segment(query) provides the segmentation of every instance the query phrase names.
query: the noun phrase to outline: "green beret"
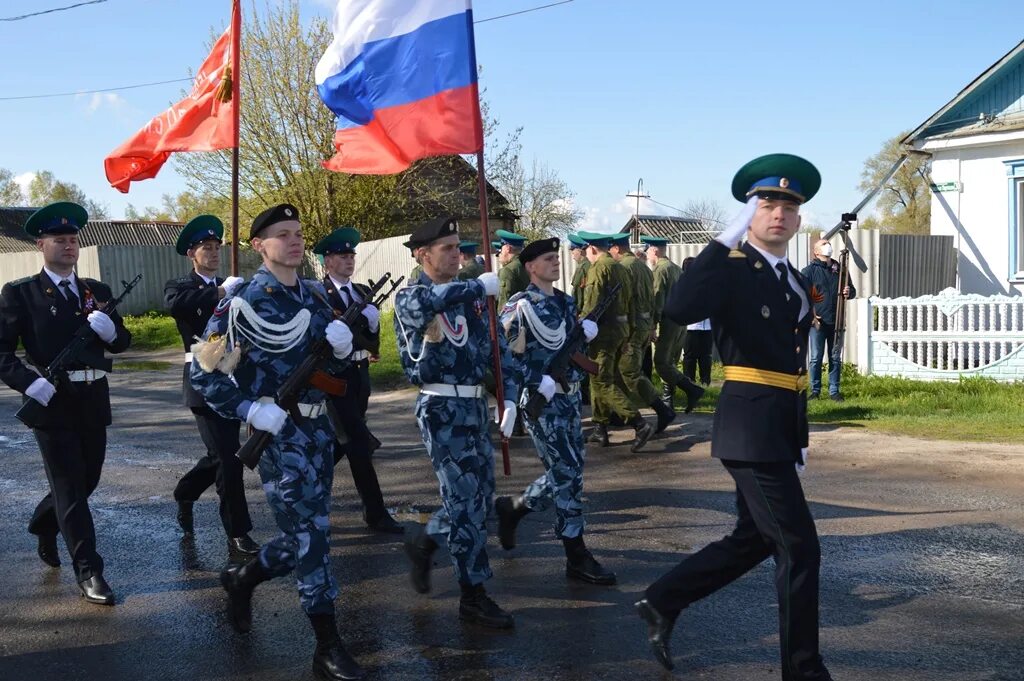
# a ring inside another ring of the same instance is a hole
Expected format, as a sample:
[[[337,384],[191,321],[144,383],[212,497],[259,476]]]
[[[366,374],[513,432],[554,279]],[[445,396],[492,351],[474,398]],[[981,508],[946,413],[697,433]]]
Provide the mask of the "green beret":
[[[85,208],[73,202],[55,202],[37,210],[27,220],[23,229],[29,236],[36,237],[66,234],[76,234],[87,225],[88,214]]]
[[[178,236],[175,246],[176,252],[180,255],[187,255],[187,251],[201,242],[212,239],[219,241],[223,240],[224,225],[220,219],[212,215],[204,214],[194,218],[187,223]]]

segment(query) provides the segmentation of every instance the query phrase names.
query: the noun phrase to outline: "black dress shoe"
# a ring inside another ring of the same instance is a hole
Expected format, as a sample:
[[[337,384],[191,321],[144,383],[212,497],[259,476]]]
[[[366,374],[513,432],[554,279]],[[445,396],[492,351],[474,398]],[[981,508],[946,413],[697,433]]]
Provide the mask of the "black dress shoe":
[[[177,511],[176,518],[179,525],[186,536],[190,536],[194,534],[193,502],[189,501],[177,501]]]
[[[251,556],[258,554],[262,547],[252,539],[247,533],[239,537],[228,538],[227,543],[229,553]]]
[[[114,595],[110,587],[101,575],[96,575],[84,581],[79,583],[79,587],[84,597],[88,602],[98,604],[110,606],[114,605]]]
[[[366,521],[367,527],[371,530],[378,533],[393,534],[403,534],[405,531],[404,525],[399,524],[386,510],[381,517],[374,521]]]
[[[634,604],[640,616],[648,625],[648,642],[653,653],[660,664],[668,670],[672,670],[674,667],[668,645],[674,622],[657,611],[646,599],[642,599]]]
[[[57,543],[55,535],[39,535],[38,538],[37,552],[40,559],[46,564],[51,567],[59,567],[61,564],[59,557]]]

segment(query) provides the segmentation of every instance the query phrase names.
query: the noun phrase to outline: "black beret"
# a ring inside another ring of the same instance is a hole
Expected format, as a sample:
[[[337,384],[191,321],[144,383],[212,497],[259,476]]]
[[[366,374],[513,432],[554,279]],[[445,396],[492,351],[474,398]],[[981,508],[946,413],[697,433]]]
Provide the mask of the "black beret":
[[[446,217],[432,220],[421,224],[414,229],[408,241],[403,245],[411,250],[429,245],[439,239],[458,234],[458,227],[457,220],[453,217]]]
[[[560,243],[559,239],[555,238],[533,240],[518,254],[519,261],[524,264],[545,254],[558,251]]]
[[[248,240],[250,241],[263,230],[277,223],[289,221],[299,221],[299,211],[294,205],[284,203],[274,206],[267,209],[260,213],[253,221],[249,234]]]

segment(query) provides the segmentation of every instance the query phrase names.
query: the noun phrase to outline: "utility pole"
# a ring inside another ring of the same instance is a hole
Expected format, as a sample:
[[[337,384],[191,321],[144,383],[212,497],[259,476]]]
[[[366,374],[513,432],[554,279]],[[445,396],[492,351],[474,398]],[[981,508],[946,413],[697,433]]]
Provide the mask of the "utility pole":
[[[643,192],[643,180],[641,177],[638,181],[637,189],[635,193],[627,193],[625,197],[632,198],[636,198],[636,207],[634,215],[634,228],[639,231],[639,207],[641,198],[650,198],[649,194]]]

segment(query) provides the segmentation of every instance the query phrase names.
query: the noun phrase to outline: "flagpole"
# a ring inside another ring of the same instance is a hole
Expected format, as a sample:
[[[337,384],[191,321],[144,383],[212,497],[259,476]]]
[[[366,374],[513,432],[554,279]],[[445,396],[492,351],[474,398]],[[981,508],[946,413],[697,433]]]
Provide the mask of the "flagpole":
[[[232,105],[233,127],[232,168],[231,190],[232,202],[231,228],[232,232],[231,247],[231,276],[238,276],[239,266],[239,209],[238,205],[239,191],[239,155],[240,133],[240,84],[241,78],[240,67],[241,17],[240,0],[232,0]]]

